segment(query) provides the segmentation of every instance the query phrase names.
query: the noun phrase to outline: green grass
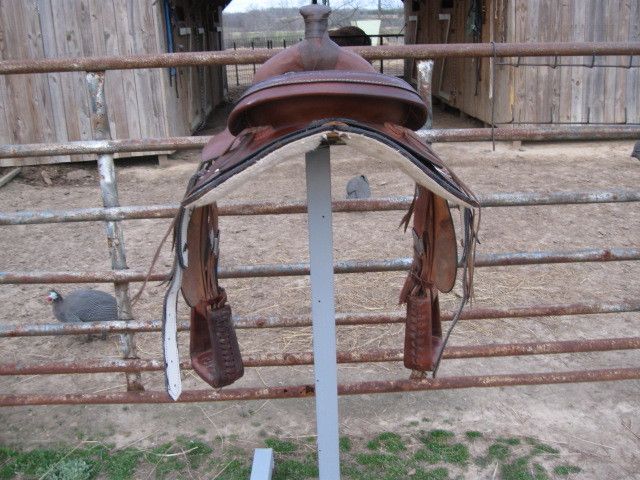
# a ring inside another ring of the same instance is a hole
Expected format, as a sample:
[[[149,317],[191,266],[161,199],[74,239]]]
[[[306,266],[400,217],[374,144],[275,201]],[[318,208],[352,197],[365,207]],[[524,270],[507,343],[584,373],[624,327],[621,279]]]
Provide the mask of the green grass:
[[[449,470],[443,467],[425,471],[421,469],[417,469],[415,473],[411,478],[414,480],[447,480],[449,477]]]
[[[501,480],[548,480],[549,478],[544,468],[540,464],[529,465],[530,457],[524,456],[517,459],[510,463],[501,465]]]
[[[483,435],[481,432],[477,431],[467,431],[466,430],[465,435],[468,440],[473,441],[479,439],[483,437]]]
[[[339,441],[342,477],[346,480],[442,480],[471,478],[469,466],[474,465],[474,475],[490,479],[497,470],[499,480],[546,480],[566,477],[581,472],[580,468],[562,461],[562,452],[532,437],[494,437],[478,431],[463,431],[459,433],[442,429],[423,430],[404,424],[401,432],[385,432],[369,437],[342,436]],[[29,480],[41,478],[45,480],[128,480],[146,478],[158,480],[180,478],[216,478],[220,480],[239,480],[249,478],[254,448],[235,436],[218,437],[212,443],[193,437],[179,437],[173,441],[145,448],[133,447],[118,449],[112,445],[87,439],[83,439],[76,447],[57,445],[29,450],[0,446],[0,480]],[[318,472],[315,437],[279,438],[276,430],[262,441],[275,452],[274,480],[304,480],[317,478]]]
[[[133,479],[137,467],[142,456],[142,452],[136,449],[130,448],[116,451],[110,454],[106,459],[104,469],[109,480],[126,480]]]
[[[563,476],[567,476],[572,473],[578,473],[582,471],[579,467],[571,465],[559,465],[554,468],[554,472],[556,475]]]
[[[454,433],[446,430],[432,430],[418,437],[423,444],[427,447],[418,451],[414,457],[417,461],[422,459],[428,463],[434,464],[441,461],[446,463],[457,464],[461,465],[466,464],[470,457],[469,448],[462,443],[450,443],[454,437]]]
[[[549,454],[553,454],[554,455],[559,454],[559,450],[556,449],[550,446],[543,443],[537,443],[533,445],[532,454],[533,455]]]
[[[265,444],[268,448],[272,448],[275,453],[291,453],[296,451],[297,447],[295,444],[289,441],[284,441],[274,438],[270,438],[265,440]]]
[[[520,445],[521,443],[520,439],[513,437],[508,438],[502,437],[496,438],[496,442],[501,443],[512,446]]]
[[[349,437],[343,436],[339,438],[339,446],[340,452],[344,453],[349,452],[351,451],[352,447],[351,439]]]
[[[510,449],[508,446],[501,443],[494,443],[488,448],[487,452],[487,456],[491,458],[496,460],[503,461],[507,459],[510,455]]]
[[[381,448],[393,453],[402,451],[407,449],[399,434],[388,432],[383,432],[375,438],[367,443],[367,448],[370,450],[378,450]]]

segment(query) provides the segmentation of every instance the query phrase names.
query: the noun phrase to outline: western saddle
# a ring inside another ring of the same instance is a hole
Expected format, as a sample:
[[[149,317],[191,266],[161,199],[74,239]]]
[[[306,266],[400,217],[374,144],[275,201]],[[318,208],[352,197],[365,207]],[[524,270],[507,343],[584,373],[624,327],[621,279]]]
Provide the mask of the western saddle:
[[[425,103],[411,86],[402,80],[375,72],[371,64],[358,55],[335,44],[327,34],[329,7],[309,4],[300,10],[305,22],[305,40],[276,54],[256,71],[254,83],[240,99],[228,118],[227,130],[213,137],[203,150],[201,164],[189,183],[174,226],[175,258],[173,273],[164,304],[164,346],[168,392],[175,400],[180,395],[181,387],[176,334],[176,311],[179,291],[191,309],[190,352],[193,369],[211,386],[220,387],[231,384],[243,375],[243,365],[225,290],[218,283],[219,232],[217,201],[242,183],[261,174],[276,163],[318,148],[346,144],[391,162],[415,180],[416,190],[412,205],[402,221],[406,231],[412,218],[413,263],[398,298],[407,305],[404,364],[416,379],[436,369],[448,336],[470,294],[473,275],[473,262],[479,218],[479,204],[475,196],[444,164],[431,148],[413,132],[424,125],[427,114]],[[464,271],[462,302],[447,334],[442,332],[438,293],[451,291],[455,283],[458,264],[456,236],[449,204],[457,206],[461,213],[461,241],[463,248],[460,262]]]

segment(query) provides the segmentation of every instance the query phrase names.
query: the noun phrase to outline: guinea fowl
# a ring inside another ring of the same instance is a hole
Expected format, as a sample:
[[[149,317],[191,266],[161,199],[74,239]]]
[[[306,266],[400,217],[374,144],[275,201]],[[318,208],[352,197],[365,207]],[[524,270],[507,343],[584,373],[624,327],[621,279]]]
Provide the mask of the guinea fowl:
[[[637,141],[635,145],[633,150],[631,156],[639,160],[640,160],[640,141]]]
[[[346,189],[347,191],[347,199],[370,198],[371,196],[371,192],[368,180],[365,175],[359,175],[352,178],[348,181]]]
[[[52,305],[54,315],[60,322],[95,322],[118,321],[118,316],[116,299],[108,293],[96,290],[86,290],[76,290],[63,297],[60,293],[55,290],[50,290],[47,299]],[[106,339],[106,333],[101,336]]]

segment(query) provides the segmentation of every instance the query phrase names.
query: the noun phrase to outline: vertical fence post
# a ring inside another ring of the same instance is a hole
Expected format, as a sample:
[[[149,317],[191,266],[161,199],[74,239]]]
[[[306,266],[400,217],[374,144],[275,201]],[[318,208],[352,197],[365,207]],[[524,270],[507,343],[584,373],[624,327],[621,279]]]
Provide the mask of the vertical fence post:
[[[384,73],[384,61],[382,58],[380,61],[380,73]],[[381,35],[378,36],[379,40],[379,45],[382,46],[383,44],[383,36]]]
[[[424,128],[430,129],[433,128],[433,115],[432,92],[432,81],[434,61],[429,59],[430,60],[424,60],[418,61],[417,66],[418,82],[417,86],[418,92],[421,97],[427,105],[427,119]]]
[[[94,140],[111,140],[111,135],[104,89],[105,71],[87,72],[86,77],[90,97],[91,113],[91,122]],[[112,154],[100,154],[97,159],[103,203],[105,208],[119,207],[116,173]],[[106,221],[107,241],[113,270],[127,270],[127,266],[123,234],[118,221]],[[114,286],[119,320],[128,321],[133,320],[127,282],[115,282]],[[133,334],[126,333],[120,335],[123,358],[128,359],[138,359]],[[139,391],[144,390],[140,373],[126,373],[128,391]]]
[[[252,51],[255,50],[255,45],[253,39],[251,42],[251,49]],[[255,76],[256,70],[256,63],[252,64],[253,69],[253,73]]]
[[[235,70],[236,82],[236,86],[238,86],[240,85],[239,80],[239,69],[238,64],[235,64]],[[233,48],[235,52],[237,49],[236,43],[234,40],[233,44]]]

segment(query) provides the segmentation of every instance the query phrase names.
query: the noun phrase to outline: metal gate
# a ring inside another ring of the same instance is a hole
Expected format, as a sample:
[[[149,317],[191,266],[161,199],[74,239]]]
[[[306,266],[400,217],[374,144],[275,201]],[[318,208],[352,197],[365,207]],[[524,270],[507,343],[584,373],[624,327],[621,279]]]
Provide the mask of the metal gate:
[[[26,324],[0,325],[0,338],[51,335],[74,335],[104,332],[122,334],[122,359],[27,363],[19,362],[0,365],[0,375],[73,374],[123,372],[127,377],[127,391],[95,394],[65,392],[13,395],[0,393],[0,406],[68,404],[159,403],[172,401],[164,391],[144,391],[142,372],[163,370],[162,359],[138,359],[134,339],[135,332],[160,332],[160,321],[137,321],[132,317],[128,283],[144,281],[147,273],[128,270],[120,220],[171,218],[175,213],[178,205],[119,206],[113,154],[119,152],[200,149],[210,137],[177,137],[164,139],[112,140],[104,99],[104,71],[110,69],[159,68],[179,66],[240,65],[262,62],[275,53],[271,50],[248,51],[199,52],[137,56],[17,61],[0,61],[0,74],[84,71],[91,100],[94,141],[23,145],[0,145],[0,158],[96,153],[104,208],[29,211],[0,213],[0,226],[52,223],[104,221],[113,269],[106,271],[48,271],[0,272],[0,284],[20,284],[101,282],[114,284],[120,321],[90,324]],[[619,44],[605,43],[414,45],[354,48],[369,60],[398,59],[422,60],[447,57],[506,57],[608,55],[640,55],[640,42]],[[608,369],[447,377],[419,380],[381,380],[341,384],[338,391],[342,395],[441,389],[640,379],[640,366]],[[580,126],[495,128],[420,131],[420,136],[429,141],[631,139],[640,139],[640,126]],[[474,358],[640,349],[640,336],[589,340],[496,344],[450,347],[444,352],[444,358]],[[544,251],[480,254],[476,260],[476,267],[640,260],[640,248],[592,248],[567,251]],[[464,320],[633,312],[640,311],[640,298],[629,298],[618,302],[589,302],[506,308],[470,308],[461,315]],[[517,193],[484,195],[479,198],[483,207],[497,207],[628,202],[640,202],[640,190],[612,189],[608,191],[556,192],[548,194]],[[314,395],[314,385],[189,390],[182,393],[179,402],[191,402],[306,397]],[[309,266],[303,263],[258,265],[236,265],[221,269],[220,278],[234,278],[309,275]],[[271,203],[227,203],[220,206],[220,215],[264,215],[305,213],[306,205],[300,202],[275,202]],[[241,316],[234,319],[237,329],[259,329],[311,326],[310,316]],[[335,262],[335,274],[408,270],[410,258]],[[333,202],[334,212],[405,210],[412,199],[405,197]],[[246,367],[308,365],[313,361],[311,351],[293,354],[263,354],[243,358]],[[371,349],[364,352],[338,352],[338,363],[395,362],[403,359],[399,349]],[[337,325],[363,325],[401,323],[405,320],[399,313],[338,313]],[[152,274],[151,280],[167,279],[169,271]],[[188,330],[188,323],[181,322],[178,330]],[[451,319],[451,312],[444,314],[444,320]],[[182,368],[191,368],[186,361]]]

